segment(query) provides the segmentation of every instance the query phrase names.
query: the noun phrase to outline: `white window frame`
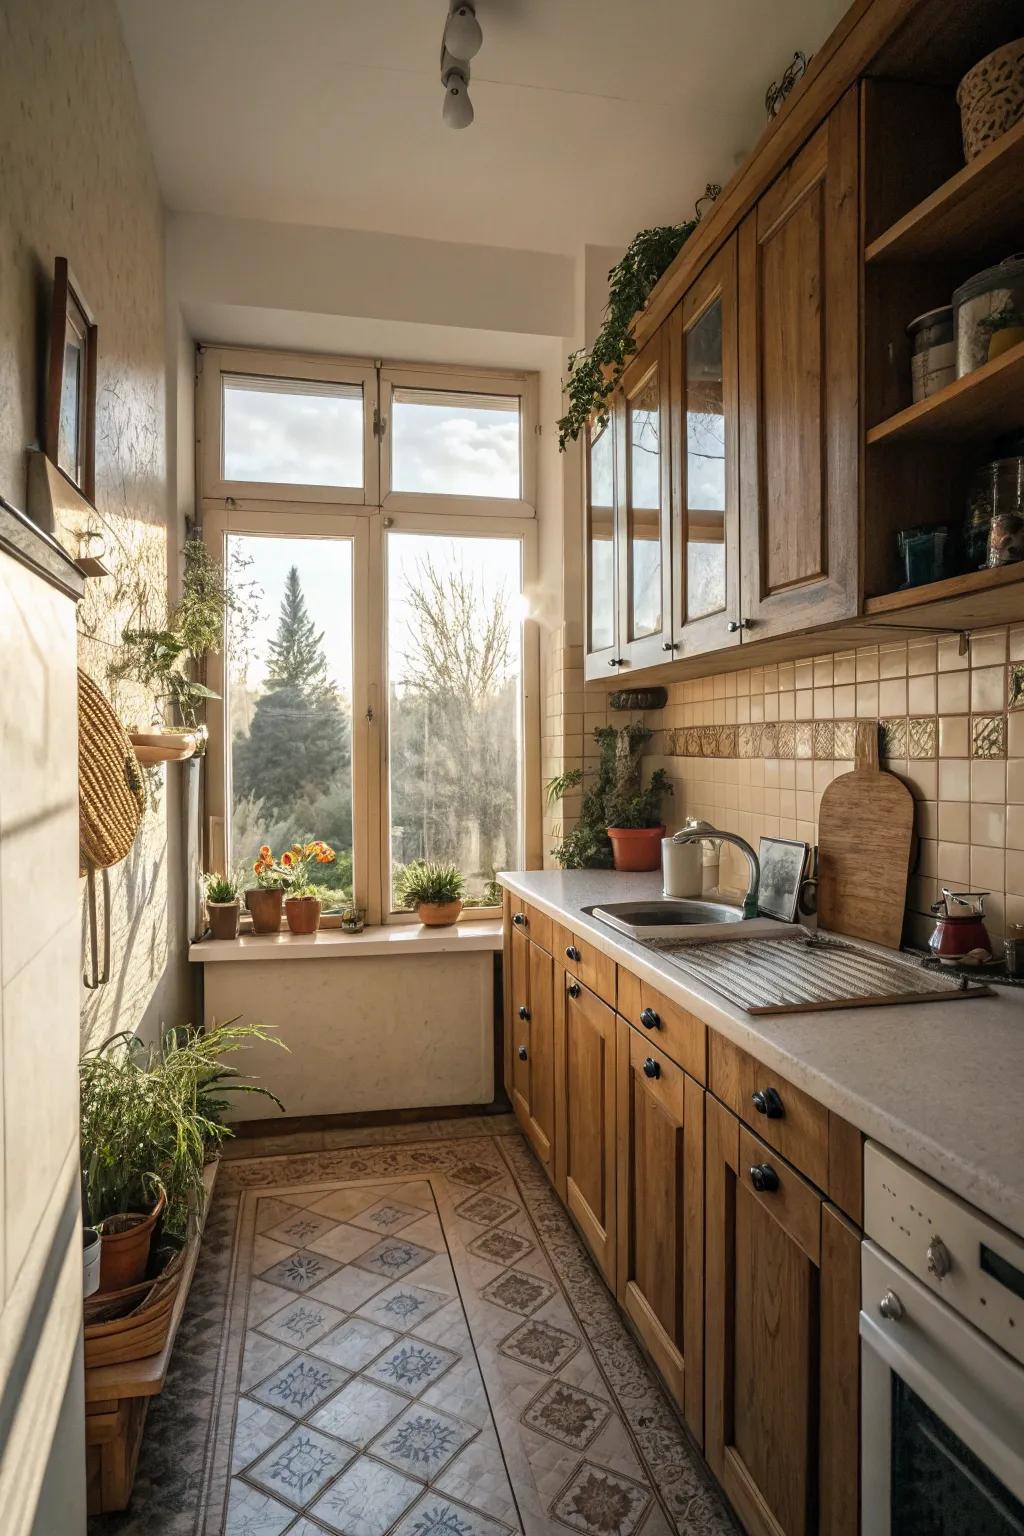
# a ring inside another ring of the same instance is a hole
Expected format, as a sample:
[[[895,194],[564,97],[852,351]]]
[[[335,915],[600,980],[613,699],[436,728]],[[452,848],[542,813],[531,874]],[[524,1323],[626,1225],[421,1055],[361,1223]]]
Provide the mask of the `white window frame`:
[[[523,593],[527,599],[539,580],[536,508],[525,501],[403,493],[371,505],[369,486],[378,494],[388,456],[388,432],[381,446],[373,430],[379,372],[381,413],[393,387],[438,388],[453,393],[518,394],[520,402],[523,488],[533,495],[536,477],[537,376],[440,367],[386,366],[358,360],[317,358],[253,349],[200,347],[197,371],[197,468],[203,536],[216,559],[222,562],[229,533],[305,538],[348,537],[353,540],[352,750],[354,902],[365,908],[368,925],[416,923],[415,913],[391,913],[388,727],[386,535],[389,531],[521,540]],[[222,375],[241,372],[270,377],[364,383],[364,479],[367,483],[356,503],[343,488],[227,482],[220,475]],[[520,827],[524,867],[542,867],[540,646],[538,622],[526,616],[522,622]],[[205,868],[225,868],[229,806],[225,700],[208,709],[209,741],[205,761]],[[206,682],[224,700],[226,679],[223,655],[208,658]],[[466,908],[461,921],[493,920],[501,908]]]
[[[382,508],[386,513],[415,512],[442,514],[459,517],[534,518],[536,513],[537,374],[490,371],[388,364],[381,367],[381,409],[385,425],[381,455]],[[404,388],[449,393],[503,396],[518,401],[520,432],[520,498],[492,498],[464,495],[447,495],[391,490],[394,408],[393,391]]]

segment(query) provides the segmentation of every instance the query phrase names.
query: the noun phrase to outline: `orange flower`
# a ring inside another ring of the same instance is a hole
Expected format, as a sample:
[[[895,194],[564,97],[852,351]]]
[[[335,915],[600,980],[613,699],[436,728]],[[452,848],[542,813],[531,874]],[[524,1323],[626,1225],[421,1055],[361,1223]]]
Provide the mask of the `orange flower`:
[[[271,850],[269,845],[261,845],[259,849],[260,858],[265,861],[269,861],[271,857]]]
[[[256,861],[253,865],[253,872],[258,875],[263,867],[261,861]]]
[[[282,857],[282,862],[285,866],[290,867],[294,861],[291,852],[285,852]]]

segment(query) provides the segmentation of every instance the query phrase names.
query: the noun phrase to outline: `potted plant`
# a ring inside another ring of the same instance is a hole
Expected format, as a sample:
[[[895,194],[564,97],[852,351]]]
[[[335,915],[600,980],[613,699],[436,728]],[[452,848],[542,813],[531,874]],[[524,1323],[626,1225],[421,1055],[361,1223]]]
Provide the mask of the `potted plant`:
[[[239,1073],[222,1059],[254,1039],[278,1041],[261,1026],[244,1026],[233,1020],[210,1030],[171,1029],[156,1048],[147,1048],[129,1032],[119,1033],[80,1060],[82,1188],[85,1220],[101,1234],[99,1291],[108,1292],[135,1285],[146,1275],[155,1228],[159,1219],[162,1242],[175,1251],[183,1244],[202,1193],[204,1166],[230,1131],[220,1118],[229,1091],[257,1092],[280,1102],[264,1087],[238,1081]]]
[[[660,860],[660,841],[665,829],[659,813],[662,799],[673,790],[665,770],[656,769],[646,790],[641,788],[641,750],[653,734],[639,721],[622,728],[600,727],[593,734],[601,750],[597,780],[583,796],[579,817],[551,851],[563,868],[614,868],[625,871],[657,870]],[[583,770],[574,769],[547,784],[549,804],[561,799],[583,784]]]
[[[253,932],[257,934],[272,934],[280,931],[285,888],[290,884],[287,873],[274,859],[269,845],[262,845],[253,867],[256,884],[247,888],[245,892],[245,905],[251,916]]]
[[[239,882],[236,876],[211,873],[205,876],[204,883],[208,919],[212,938],[216,940],[231,940],[239,937],[240,905]]]
[[[404,909],[415,909],[420,920],[425,926],[446,926],[456,923],[462,910],[465,884],[462,874],[453,862],[417,860],[399,871],[395,881],[395,896]]]
[[[322,841],[315,840],[302,844],[298,843],[282,854],[281,863],[286,875],[287,889],[284,906],[288,927],[294,935],[309,935],[315,933],[319,928],[322,905],[319,891],[310,878],[314,864],[323,865],[335,862],[335,852]]]

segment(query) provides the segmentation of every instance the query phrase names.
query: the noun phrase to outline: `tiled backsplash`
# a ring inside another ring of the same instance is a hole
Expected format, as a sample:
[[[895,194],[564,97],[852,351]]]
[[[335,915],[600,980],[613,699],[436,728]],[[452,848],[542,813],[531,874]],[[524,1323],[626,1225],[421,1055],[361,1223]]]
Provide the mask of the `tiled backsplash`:
[[[666,807],[670,827],[695,814],[751,840],[770,835],[816,841],[818,809],[823,790],[834,777],[851,769],[856,721],[879,720],[883,766],[900,776],[915,795],[919,852],[908,895],[908,938],[921,943],[932,929],[929,909],[944,885],[992,892],[987,905],[989,934],[998,941],[1007,922],[1024,922],[1024,631],[1024,627],[974,633],[964,655],[956,636],[863,647],[800,662],[779,664],[670,684],[668,706],[646,718],[656,733],[651,748],[672,776],[676,794]],[[724,883],[743,884],[742,863],[725,847]]]

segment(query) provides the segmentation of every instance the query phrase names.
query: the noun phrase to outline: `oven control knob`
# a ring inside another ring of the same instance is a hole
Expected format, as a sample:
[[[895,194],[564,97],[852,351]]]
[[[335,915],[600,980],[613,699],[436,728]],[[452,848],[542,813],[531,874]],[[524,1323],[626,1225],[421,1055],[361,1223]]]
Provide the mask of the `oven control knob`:
[[[928,1272],[941,1281],[950,1271],[952,1267],[952,1259],[948,1249],[940,1237],[936,1236],[931,1241],[928,1246],[926,1255]]]
[[[880,1314],[888,1320],[896,1322],[901,1321],[904,1315],[904,1307],[898,1296],[891,1290],[885,1292],[881,1298],[878,1305]]]

